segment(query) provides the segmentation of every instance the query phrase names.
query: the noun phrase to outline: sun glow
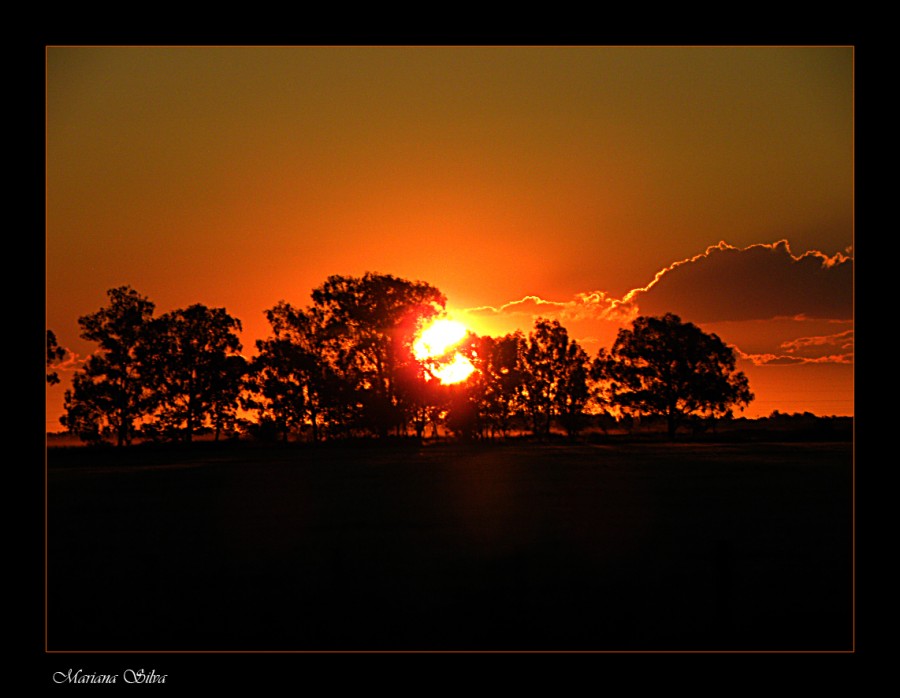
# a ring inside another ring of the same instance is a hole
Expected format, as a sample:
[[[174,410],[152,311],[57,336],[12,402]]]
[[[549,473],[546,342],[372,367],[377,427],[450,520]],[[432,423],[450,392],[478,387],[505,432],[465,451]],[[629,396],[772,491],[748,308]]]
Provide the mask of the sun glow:
[[[441,317],[433,322],[422,330],[413,345],[413,352],[417,360],[428,363],[426,376],[435,378],[443,384],[452,384],[466,380],[475,370],[470,360],[454,349],[465,337],[468,330],[462,323]]]
[[[443,356],[451,348],[457,344],[465,337],[467,330],[463,324],[449,319],[438,319],[422,330],[412,348],[417,359],[421,360]]]
[[[443,384],[451,384],[461,382],[465,380],[473,373],[475,369],[470,360],[466,357],[456,352],[452,360],[448,363],[438,364],[429,372]]]

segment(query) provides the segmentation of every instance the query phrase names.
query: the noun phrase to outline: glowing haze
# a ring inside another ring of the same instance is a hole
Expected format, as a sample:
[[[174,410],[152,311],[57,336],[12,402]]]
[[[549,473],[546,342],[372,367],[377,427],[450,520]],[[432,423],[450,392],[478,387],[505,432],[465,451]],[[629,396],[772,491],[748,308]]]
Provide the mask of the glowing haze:
[[[439,318],[422,329],[413,345],[414,357],[426,364],[426,378],[432,377],[444,384],[451,384],[461,382],[468,378],[475,370],[470,360],[455,349],[467,335],[468,330],[463,323],[445,318]]]
[[[443,355],[452,347],[458,344],[465,337],[467,330],[464,324],[450,319],[440,318],[431,323],[421,331],[413,346],[414,355],[420,360]]]
[[[57,371],[63,383],[47,387],[47,429],[58,430],[64,390],[93,345],[80,339],[77,319],[107,304],[106,289],[128,284],[157,304],[157,314],[196,303],[223,308],[242,321],[245,354],[270,332],[263,312],[283,299],[301,307],[330,274],[360,276],[369,271],[429,282],[447,295],[450,314],[478,334],[530,331],[536,316],[556,318],[594,355],[638,314],[676,313],[735,346],[756,398],[745,415],[808,411],[818,414],[853,414],[853,47],[51,47],[47,48],[46,201],[47,325],[71,354]]]

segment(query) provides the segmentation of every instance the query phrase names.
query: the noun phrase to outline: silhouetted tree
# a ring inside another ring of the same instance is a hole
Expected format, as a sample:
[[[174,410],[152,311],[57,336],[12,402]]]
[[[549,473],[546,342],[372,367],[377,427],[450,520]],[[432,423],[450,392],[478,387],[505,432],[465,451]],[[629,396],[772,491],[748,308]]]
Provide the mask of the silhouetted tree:
[[[717,335],[705,333],[692,323],[683,323],[678,316],[670,313],[660,317],[639,317],[633,322],[632,329],[621,329],[609,355],[601,356],[602,365],[599,373],[609,381],[613,400],[625,413],[661,416],[666,420],[669,437],[673,439],[677,429],[689,416],[719,417],[729,415],[734,406],[742,408],[753,399],[746,376],[735,369],[735,353]]]
[[[423,438],[426,427],[433,419],[436,414],[446,410],[449,394],[446,387],[430,374],[425,362],[419,362],[410,357],[400,362],[395,374],[395,385],[394,390],[400,404],[404,409],[406,421],[411,423],[417,438]]]
[[[561,363],[556,394],[556,408],[559,420],[569,437],[576,437],[584,427],[586,419],[585,411],[591,396],[589,381],[590,373],[590,359],[582,347],[574,340],[570,340],[565,351],[565,358]]]
[[[444,422],[446,426],[457,438],[467,441],[475,437],[481,433],[483,424],[479,410],[479,388],[477,380],[469,380],[444,386],[446,393],[446,403],[447,408]]]
[[[532,431],[536,435],[548,436],[554,416],[559,416],[569,436],[577,434],[582,426],[583,411],[589,397],[587,382],[589,363],[587,355],[575,341],[569,339],[566,329],[557,321],[538,318],[535,323],[534,330],[530,333],[522,356],[524,381],[520,390],[525,408],[530,418]]]
[[[238,415],[241,393],[244,383],[244,379],[249,369],[249,362],[241,355],[237,353],[225,356],[223,361],[215,365],[211,371],[210,380],[211,384],[209,413],[215,442],[223,433],[230,437],[237,437],[241,427],[241,420]]]
[[[270,422],[286,442],[291,431],[300,430],[309,424],[313,441],[319,441],[321,427],[328,423],[333,429],[340,420],[341,410],[337,408],[339,385],[331,367],[321,327],[314,314],[281,301],[265,313],[273,330],[273,337],[257,341],[258,355],[253,360],[248,378],[249,396],[244,400],[245,407],[256,411],[261,421]]]
[[[194,304],[185,309],[178,309],[159,317],[149,326],[141,357],[146,369],[148,384],[156,398],[154,420],[145,429],[148,435],[156,438],[192,440],[193,435],[221,429],[235,413],[241,384],[242,359],[236,358],[241,346],[237,333],[241,328],[240,320],[232,317],[222,308],[210,308],[202,304]]]
[[[477,338],[475,348],[470,357],[478,372],[472,379],[478,386],[479,409],[484,427],[492,438],[495,434],[506,435],[520,410],[519,395],[525,379],[523,357],[526,345],[525,339],[520,331],[497,338],[487,336]]]
[[[54,332],[47,329],[47,342],[46,365],[48,369],[60,363],[65,359],[67,352],[63,347],[59,346]],[[54,371],[47,373],[46,377],[47,383],[54,385],[60,382],[58,374]]]
[[[306,417],[307,406],[304,372],[306,368],[303,354],[288,339],[269,339],[256,341],[259,353],[250,364],[247,379],[248,396],[243,400],[243,407],[256,412],[258,424],[270,424],[285,442],[292,430],[302,428]]]
[[[61,424],[71,433],[77,436],[83,441],[94,444],[100,443],[110,436],[118,437],[123,432],[116,427],[117,408],[114,391],[109,383],[99,379],[100,372],[92,366],[93,360],[89,357],[83,370],[77,371],[73,377],[72,388],[65,393],[65,413],[60,419]],[[130,431],[117,443],[121,446],[129,441]]]
[[[144,415],[152,399],[146,390],[140,354],[155,305],[127,285],[107,291],[110,304],[94,313],[79,318],[82,338],[99,344],[97,351],[89,357],[82,369],[74,375],[72,389],[65,392],[65,414],[61,419],[62,424],[85,440],[98,441],[111,434],[119,446],[127,445],[133,438],[137,421]]]
[[[384,436],[394,429],[402,433],[411,415],[411,407],[398,387],[398,378],[404,367],[414,360],[411,345],[421,321],[435,316],[445,305],[446,299],[437,289],[423,282],[400,279],[393,276],[368,273],[362,277],[332,276],[312,293],[313,305],[310,311],[318,323],[328,359],[335,374],[339,377],[343,387],[342,403],[348,411],[347,418],[355,421],[359,428]]]
[[[608,433],[609,429],[618,426],[624,426],[630,430],[633,421],[629,415],[626,422],[621,421],[626,417],[614,402],[613,384],[609,374],[610,355],[606,348],[600,348],[597,356],[588,365],[588,386],[590,396],[588,400],[589,410],[593,416],[593,421],[604,433]]]

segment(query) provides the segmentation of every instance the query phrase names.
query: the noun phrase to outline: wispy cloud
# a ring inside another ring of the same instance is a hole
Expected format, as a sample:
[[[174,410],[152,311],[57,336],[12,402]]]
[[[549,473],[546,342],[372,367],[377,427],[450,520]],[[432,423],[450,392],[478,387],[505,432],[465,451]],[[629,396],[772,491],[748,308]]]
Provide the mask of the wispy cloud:
[[[738,358],[752,363],[757,366],[776,365],[827,364],[854,364],[854,356],[852,352],[841,354],[831,354],[815,357],[806,357],[787,354],[763,353],[752,354],[744,352],[736,348]]]
[[[468,314],[489,316],[512,315],[533,317],[542,316],[549,316],[557,319],[579,321],[588,319],[627,322],[636,317],[636,308],[631,306],[623,306],[622,301],[613,298],[601,291],[593,291],[576,294],[573,298],[566,301],[547,300],[535,295],[529,295],[517,300],[511,301],[498,306],[481,306],[465,309]]]
[[[49,371],[53,371],[65,373],[74,372],[82,368],[87,360],[87,357],[82,357],[70,350],[66,350],[66,355],[62,361],[48,368]]]
[[[750,361],[756,365],[813,364],[831,363],[836,364],[852,364],[854,360],[854,330],[847,330],[842,332],[828,335],[808,336],[781,342],[778,347],[782,351],[770,353],[758,353],[738,351],[740,358]]]
[[[830,335],[806,337],[802,337],[782,343],[781,347],[787,351],[793,353],[821,349],[829,350],[833,348],[837,348],[845,350],[852,350],[854,345],[854,330],[846,330],[846,331]]]

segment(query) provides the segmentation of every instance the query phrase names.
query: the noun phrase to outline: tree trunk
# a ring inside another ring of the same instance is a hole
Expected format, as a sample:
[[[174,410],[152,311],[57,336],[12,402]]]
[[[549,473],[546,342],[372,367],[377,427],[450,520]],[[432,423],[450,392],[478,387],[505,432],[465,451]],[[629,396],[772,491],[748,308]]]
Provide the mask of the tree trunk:
[[[117,446],[121,447],[127,444],[127,430],[128,420],[127,415],[128,411],[127,406],[127,381],[121,385],[121,398],[118,411],[119,421],[117,432]]]
[[[186,442],[191,444],[194,425],[194,408],[195,404],[194,395],[194,376],[192,372],[189,382],[187,426]]]
[[[676,415],[669,413],[667,416],[668,438],[671,442],[675,440],[675,435],[677,428],[677,422]]]

